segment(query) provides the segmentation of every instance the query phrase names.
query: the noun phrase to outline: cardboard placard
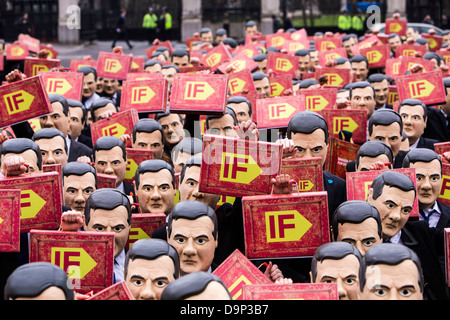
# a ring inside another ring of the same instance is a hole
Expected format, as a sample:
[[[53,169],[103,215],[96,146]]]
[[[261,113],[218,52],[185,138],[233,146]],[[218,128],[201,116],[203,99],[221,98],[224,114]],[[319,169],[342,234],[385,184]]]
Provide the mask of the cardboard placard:
[[[137,111],[133,109],[128,110],[119,112],[114,114],[107,119],[102,119],[96,122],[92,123],[90,128],[91,130],[92,142],[94,145],[98,138],[105,136],[114,136],[120,138],[123,134],[128,134],[132,136],[133,129],[135,124],[139,121],[139,117]],[[131,147],[131,141],[125,146],[127,147]]]
[[[343,130],[348,131],[352,133],[352,139],[354,143],[358,144],[362,144],[367,141],[367,109],[322,109],[322,114],[326,121],[328,125],[330,137],[339,138],[339,132]]]
[[[151,59],[151,55],[160,47],[167,47],[172,54],[173,50],[173,49],[171,41],[167,40],[166,41],[158,43],[157,45],[154,45],[149,48],[146,50],[146,54],[148,59]]]
[[[221,74],[185,74],[177,73],[174,77],[170,103],[170,111],[173,113],[184,113],[217,114],[224,114],[225,110],[228,90],[228,76]]]
[[[434,151],[439,154],[441,155],[445,153],[446,152],[450,151],[450,141],[446,141],[448,142],[443,142],[435,143],[434,146]]]
[[[152,72],[131,72],[127,74],[127,77],[126,82],[130,81],[141,81],[153,79],[160,79],[165,77],[159,71],[158,73]],[[122,83],[125,84],[125,82]]]
[[[97,189],[108,188],[116,188],[116,182],[117,178],[116,176],[99,173],[96,173],[97,179]]]
[[[59,53],[59,51],[57,51],[53,45],[47,44],[42,44],[41,42],[40,46],[40,50],[46,50],[48,53],[48,58],[52,59],[56,59],[58,57]]]
[[[421,37],[427,40],[429,45],[430,50],[431,52],[435,52],[441,49],[443,42],[443,37],[439,35],[431,35],[427,33],[422,33]]]
[[[304,40],[297,40],[299,41],[293,40],[286,40],[283,45],[281,49],[286,50],[287,54],[291,55],[295,55],[295,53],[299,50],[309,50],[310,48],[310,44],[308,40],[306,39],[302,39]]]
[[[446,49],[439,49],[436,53],[441,56],[445,60],[445,64],[448,64],[450,61],[450,50],[447,49],[449,48],[444,48]]]
[[[396,85],[389,85],[388,97],[387,104],[392,106],[395,102],[399,102],[398,90]]]
[[[299,93],[305,96],[305,102],[306,110],[317,112],[321,112],[325,109],[333,109],[336,103],[337,95],[337,89],[333,88],[321,88],[319,89],[303,89],[299,90]]]
[[[257,141],[259,142],[209,135],[203,135],[203,152],[199,186],[199,191],[204,192],[232,196],[257,195],[270,194],[272,189],[271,179],[275,177],[281,169],[282,145]]]
[[[324,191],[323,171],[322,162],[322,158],[294,158],[292,159],[283,159],[282,162],[281,174],[288,174],[292,180],[293,179],[297,182],[298,188],[298,192],[317,192]]]
[[[400,68],[402,60],[403,59],[397,58],[386,59],[386,65],[385,74],[390,77],[394,79],[398,76],[401,75],[400,72]]]
[[[385,31],[384,33],[388,35],[392,33],[396,33],[400,36],[404,36],[406,35],[407,27],[407,20],[403,19],[386,19],[385,22]]]
[[[246,196],[242,197],[242,206],[244,222],[245,254],[248,258],[278,258],[312,256],[318,247],[325,243],[330,242],[329,218],[327,198],[327,192],[308,192],[286,195]]]
[[[278,284],[262,285],[244,285],[242,289],[243,300],[340,300],[336,283],[292,283],[294,284],[276,285]]]
[[[390,58],[390,47],[387,45],[376,45],[378,46],[373,46],[369,48],[365,48],[360,50],[360,53],[365,56],[368,60],[369,64],[369,68],[381,68],[385,66],[386,64],[386,60]]]
[[[6,44],[5,53],[6,51],[6,59],[11,61],[15,61],[24,60],[29,56],[28,48],[26,45],[22,44]]]
[[[214,270],[213,274],[219,276],[228,289],[233,300],[242,300],[242,289],[243,285],[256,284],[272,284],[268,277],[263,274],[254,264],[237,249],[233,253]]]
[[[124,179],[124,181],[128,183],[133,184],[135,179],[135,173],[140,163],[144,161],[153,159],[153,150],[140,149],[130,148],[126,148],[127,158],[127,162],[126,173]]]
[[[133,57],[132,60],[131,68],[130,72],[143,72],[145,65],[145,58],[143,57]]]
[[[295,95],[297,96],[274,97],[275,98],[258,99],[256,103],[257,123],[259,129],[287,128],[290,120],[294,114],[306,110],[305,101],[305,97],[302,95]]]
[[[36,53],[38,53],[40,49],[40,40],[30,36],[31,35],[25,34],[19,34],[18,39],[19,43],[23,44],[28,47],[28,51]]]
[[[240,53],[242,54],[235,55],[229,62],[225,62],[221,64],[218,68],[218,70],[224,74],[228,73],[226,72],[227,68],[231,68],[231,72],[229,73],[235,73],[240,72],[246,69],[250,70],[251,71],[255,70],[258,66],[258,64],[252,59],[245,55],[246,54]]]
[[[324,67],[325,67],[326,63],[330,61],[332,61],[338,58],[348,58],[348,55],[346,49],[341,47],[339,47],[332,50],[323,51],[319,51],[319,64]]]
[[[20,252],[20,209],[21,191],[17,189],[0,189],[0,226],[1,224],[0,233],[0,252]]]
[[[333,50],[342,47],[342,40],[341,38],[329,37],[325,37],[320,39],[315,40],[315,49],[318,51],[324,51]]]
[[[136,81],[128,80],[123,82],[122,87],[121,103],[120,104],[122,111],[134,109],[138,112],[166,112],[167,108],[168,86],[167,80],[161,77],[162,78],[153,78],[145,80],[134,80]]]
[[[73,283],[74,290],[79,293],[86,293],[92,291],[96,293],[112,285],[113,281],[114,253],[114,240],[115,234],[111,232],[91,232],[83,231],[75,232],[53,231],[30,230],[30,262],[49,262],[61,268],[66,272]]]
[[[282,49],[285,42],[291,40],[291,37],[289,33],[272,33],[274,34],[269,34],[265,36],[266,46],[267,48],[271,47],[275,47],[279,49]]]
[[[153,231],[154,231],[165,224],[166,217],[164,213],[147,213],[145,214],[141,213],[137,214],[133,213],[132,217],[131,228],[129,233],[129,237],[126,244],[125,248],[128,250],[133,243],[141,239],[151,238]]]
[[[125,281],[121,281],[109,287],[100,291],[89,298],[86,300],[104,301],[109,300],[107,301],[120,300],[135,300],[127,285]]]
[[[283,75],[271,76],[269,77],[269,81],[271,89],[271,96],[269,97],[277,97],[284,96],[286,92],[291,91],[292,91],[293,82],[292,78],[293,79],[291,75],[285,74]]]
[[[427,105],[438,105],[446,102],[446,94],[441,71],[436,71],[400,76],[397,77],[396,82],[400,101],[411,98],[418,99]]]
[[[230,53],[223,43],[220,43],[219,45],[215,47],[211,50],[205,55],[203,57],[200,61],[201,65],[207,66],[211,68],[211,72],[215,72],[220,65],[226,61],[230,61],[232,57]]]
[[[366,201],[368,191],[370,188],[373,180],[381,173],[389,170],[370,170],[372,171],[347,172],[346,176],[347,192],[347,200],[361,200]],[[400,169],[389,169],[392,171],[396,171],[406,175],[413,181],[415,187],[417,188],[415,168],[402,168]],[[416,197],[414,201],[413,209],[410,214],[410,218],[418,218],[419,216],[418,198]]]
[[[245,69],[240,72],[230,74],[228,80],[228,89],[230,94],[233,95],[241,95],[242,91],[245,90],[252,91],[256,91],[256,90],[252,77],[251,72],[247,69]]]
[[[434,70],[434,62],[422,58],[412,57],[402,57],[399,71],[399,75],[405,75],[406,72],[410,70],[411,67],[415,64],[420,64],[424,67],[423,68],[422,72],[430,72]]]
[[[325,165],[325,170],[345,180],[347,171],[346,167],[347,163],[356,159],[357,153],[360,147],[360,145],[349,142],[342,140],[330,137],[327,158]]]
[[[28,232],[32,229],[52,230],[59,229],[62,212],[62,180],[60,176],[57,172],[50,172],[47,173],[28,175],[30,176],[5,178],[0,179],[0,189],[17,189],[21,190],[20,210],[20,233]]]
[[[246,55],[247,57],[251,58],[255,56],[260,53],[257,46],[252,44],[248,44],[248,45],[241,46],[236,48],[234,52],[235,55],[241,54],[241,53]]]
[[[100,51],[98,57],[97,73],[98,77],[101,77],[110,79],[125,80],[127,77],[127,75],[131,69],[132,61],[132,56],[124,54],[117,54],[109,52],[104,52]]]
[[[4,127],[10,125],[39,117],[51,113],[53,109],[52,108],[46,92],[42,77],[39,75],[30,78],[4,85],[0,87],[0,95],[3,99],[0,99],[0,127]]]
[[[73,72],[78,72],[79,68],[83,67],[84,66],[89,66],[95,68],[97,68],[98,64],[98,62],[97,60],[79,59],[72,59],[70,63],[70,71]]]
[[[63,96],[67,99],[73,99],[81,102],[82,97],[83,87],[83,82],[84,76],[82,73],[74,72],[43,72],[38,72],[42,77],[46,90],[47,94],[58,94]]]
[[[32,77],[38,75],[39,72],[47,72],[51,70],[52,68],[56,68],[60,66],[61,64],[60,60],[56,59],[43,59],[32,57],[28,57],[25,59],[24,68],[24,74],[28,77]]]
[[[450,164],[444,163],[442,163],[442,178],[441,189],[438,198],[439,201],[447,205],[450,205]]]
[[[396,58],[400,58],[401,56],[405,57],[410,56],[415,56],[416,52],[420,52],[422,57],[427,51],[427,49],[426,45],[418,45],[402,44],[396,47],[395,56]]]
[[[290,55],[284,53],[276,52],[269,52],[267,55],[267,70],[272,70],[275,75],[283,75],[287,74],[294,78],[295,73],[298,69],[299,65],[299,57]]]
[[[351,72],[350,69],[330,68],[320,68],[315,71],[316,76],[316,80],[317,80],[322,76],[326,76],[328,81],[327,84],[329,86],[342,86],[346,84],[351,82],[351,75],[350,77]]]

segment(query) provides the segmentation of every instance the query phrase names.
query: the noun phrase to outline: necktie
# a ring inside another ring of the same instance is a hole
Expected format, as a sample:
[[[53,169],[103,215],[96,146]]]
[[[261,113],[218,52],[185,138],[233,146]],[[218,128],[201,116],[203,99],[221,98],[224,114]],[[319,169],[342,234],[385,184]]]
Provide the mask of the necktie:
[[[423,211],[424,210],[419,210],[420,213],[424,219],[428,224],[429,220],[429,219],[432,214],[436,213],[438,212],[434,209],[430,211],[429,210],[428,214]]]

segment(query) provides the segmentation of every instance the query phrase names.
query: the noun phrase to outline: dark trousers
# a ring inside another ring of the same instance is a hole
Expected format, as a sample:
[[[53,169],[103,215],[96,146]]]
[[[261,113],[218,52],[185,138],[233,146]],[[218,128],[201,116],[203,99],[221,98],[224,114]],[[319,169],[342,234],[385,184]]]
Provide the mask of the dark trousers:
[[[112,49],[113,48],[116,46],[116,42],[120,39],[124,40],[127,44],[130,50],[133,47],[129,41],[128,37],[128,33],[126,29],[124,29],[120,32],[116,32],[112,45]]]

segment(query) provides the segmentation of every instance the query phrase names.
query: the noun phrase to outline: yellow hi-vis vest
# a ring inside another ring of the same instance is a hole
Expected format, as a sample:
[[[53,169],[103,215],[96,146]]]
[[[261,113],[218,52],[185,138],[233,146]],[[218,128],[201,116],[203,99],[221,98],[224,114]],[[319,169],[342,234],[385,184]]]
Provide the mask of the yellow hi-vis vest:
[[[156,15],[154,14],[147,13],[144,17],[143,23],[142,27],[146,29],[153,29],[157,27],[157,21],[158,19]]]
[[[352,19],[352,25],[353,29],[354,29],[358,31],[362,31],[363,29],[363,21],[360,17],[356,16],[355,15]]]
[[[168,30],[172,28],[172,17],[170,13],[166,13],[165,20],[165,29]]]
[[[342,30],[347,30],[351,29],[352,23],[351,18],[350,16],[341,15],[338,19],[338,28]]]

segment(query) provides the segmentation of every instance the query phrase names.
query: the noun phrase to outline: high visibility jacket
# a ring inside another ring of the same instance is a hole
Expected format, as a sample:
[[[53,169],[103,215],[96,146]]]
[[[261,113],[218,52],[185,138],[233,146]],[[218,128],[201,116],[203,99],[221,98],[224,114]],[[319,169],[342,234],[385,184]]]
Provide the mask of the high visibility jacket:
[[[165,29],[168,30],[172,28],[172,17],[170,13],[166,13],[165,18]],[[163,18],[164,18],[164,16],[160,17]]]
[[[354,16],[352,19],[352,28],[358,31],[362,31],[364,27],[363,24],[363,19],[357,16]]]
[[[347,30],[351,29],[352,25],[352,20],[350,16],[341,15],[338,19],[338,28],[342,30]]]
[[[148,29],[153,29],[157,27],[157,23],[158,19],[156,15],[154,14],[147,13],[144,17],[142,27]]]

